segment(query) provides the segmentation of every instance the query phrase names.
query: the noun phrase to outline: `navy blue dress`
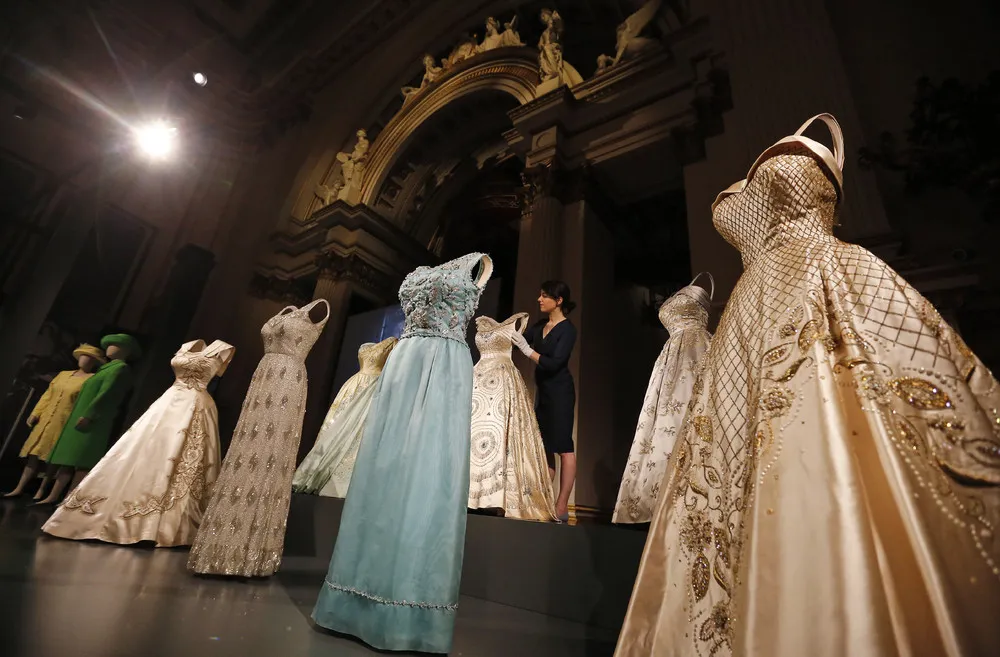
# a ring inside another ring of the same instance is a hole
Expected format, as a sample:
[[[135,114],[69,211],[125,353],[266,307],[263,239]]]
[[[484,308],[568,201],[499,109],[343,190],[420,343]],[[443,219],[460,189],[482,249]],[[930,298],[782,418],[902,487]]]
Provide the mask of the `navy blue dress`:
[[[567,319],[554,326],[548,334],[543,337],[543,330],[548,319],[542,319],[525,331],[525,338],[534,351],[540,355],[535,371],[536,391],[536,414],[544,446],[548,454],[574,453],[573,432],[575,401],[575,386],[567,364],[576,341],[577,334],[575,326]]]

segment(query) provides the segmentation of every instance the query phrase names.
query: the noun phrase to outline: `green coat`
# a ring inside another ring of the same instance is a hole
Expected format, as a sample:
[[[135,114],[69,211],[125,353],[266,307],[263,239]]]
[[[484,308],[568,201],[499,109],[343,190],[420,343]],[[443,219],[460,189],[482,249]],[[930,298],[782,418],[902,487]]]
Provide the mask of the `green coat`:
[[[84,383],[70,415],[50,456],[49,463],[54,465],[69,466],[81,469],[88,469],[95,465],[106,453],[113,425],[121,405],[133,385],[133,378],[130,366],[122,360],[114,360],[100,367],[97,372]],[[87,417],[92,422],[85,432],[76,428],[77,419]]]

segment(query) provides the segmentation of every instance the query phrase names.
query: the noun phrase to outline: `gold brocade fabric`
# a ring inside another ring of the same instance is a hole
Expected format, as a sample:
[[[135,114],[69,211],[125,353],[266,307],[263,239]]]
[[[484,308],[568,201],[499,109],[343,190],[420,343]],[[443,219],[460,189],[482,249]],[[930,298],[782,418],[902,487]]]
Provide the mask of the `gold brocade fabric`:
[[[722,235],[742,252],[745,270],[732,293],[704,362],[665,480],[615,655],[812,657],[1000,654],[1000,537],[1000,392],[997,382],[928,301],[874,254],[832,236],[840,192],[826,158],[792,138],[769,150],[742,190],[716,203],[713,221]]]
[[[670,454],[674,447],[679,429],[686,413],[697,370],[709,346],[711,336],[707,329],[708,311],[699,299],[708,297],[701,288],[691,285],[680,290],[662,304],[658,314],[661,322],[669,332],[669,337],[653,367],[613,515],[614,523],[646,523],[651,521]]]
[[[269,576],[277,570],[281,560],[291,494],[291,485],[304,416],[307,388],[305,359],[329,318],[314,323],[308,314],[315,305],[326,302],[321,299],[300,308],[287,307],[265,323],[261,330],[266,352],[252,378],[240,417],[188,561],[188,568],[196,573],[239,576]]]
[[[519,313],[500,323],[489,317],[481,316],[476,319],[476,344],[481,356],[473,371],[469,509],[503,508],[505,517],[545,521],[556,521],[553,490],[541,436],[531,400],[522,377],[511,359],[511,338],[515,331],[523,332],[528,318],[527,313]]]
[[[218,340],[209,345],[198,339],[184,344],[170,361],[177,379],[122,436],[70,494],[41,529],[48,534],[69,539],[95,539],[122,545],[150,541],[163,548],[190,545],[198,531],[208,499],[208,492],[219,473],[220,449],[216,404],[206,389],[211,380],[225,371],[235,352],[234,346]]]
[[[69,370],[58,373],[53,379],[29,416],[38,420],[22,447],[19,457],[35,456],[43,461],[47,461],[70,415],[83,383],[93,375],[80,370]]]

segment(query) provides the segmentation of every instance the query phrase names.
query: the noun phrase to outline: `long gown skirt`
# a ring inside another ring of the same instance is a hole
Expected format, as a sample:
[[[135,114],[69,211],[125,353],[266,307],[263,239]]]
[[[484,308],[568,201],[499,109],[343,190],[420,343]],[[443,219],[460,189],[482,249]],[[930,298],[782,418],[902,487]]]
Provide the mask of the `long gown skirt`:
[[[312,616],[324,628],[358,637],[376,648],[444,653],[450,651],[457,609],[466,525],[466,505],[469,487],[472,365],[468,347],[450,339],[419,336],[402,339],[383,371],[367,421],[329,570]]]
[[[161,547],[191,545],[202,519],[207,491],[216,479],[219,470],[220,450],[215,402],[207,392],[174,385],[158,398],[90,472],[43,526],[44,533],[68,539],[96,539],[121,545],[151,540]]]

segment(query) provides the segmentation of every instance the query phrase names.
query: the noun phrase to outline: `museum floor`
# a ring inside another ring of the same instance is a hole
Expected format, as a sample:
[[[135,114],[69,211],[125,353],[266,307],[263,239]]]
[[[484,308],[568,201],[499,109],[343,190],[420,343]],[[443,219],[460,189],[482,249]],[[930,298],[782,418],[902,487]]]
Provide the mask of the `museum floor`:
[[[271,579],[254,581],[195,578],[184,569],[188,551],[114,546],[49,538],[38,530],[50,512],[28,507],[26,501],[0,501],[0,643],[4,657],[103,657],[236,655],[240,657],[353,656],[381,654],[351,639],[315,630],[309,616],[327,567],[329,539],[317,540],[310,517],[325,510],[313,500],[296,499],[290,519],[283,569]],[[577,657],[595,657],[613,654],[616,631],[474,597],[462,595],[452,655],[483,657]],[[490,518],[493,527],[514,528],[526,524]],[[546,528],[550,531],[574,532],[580,529],[562,526]]]

